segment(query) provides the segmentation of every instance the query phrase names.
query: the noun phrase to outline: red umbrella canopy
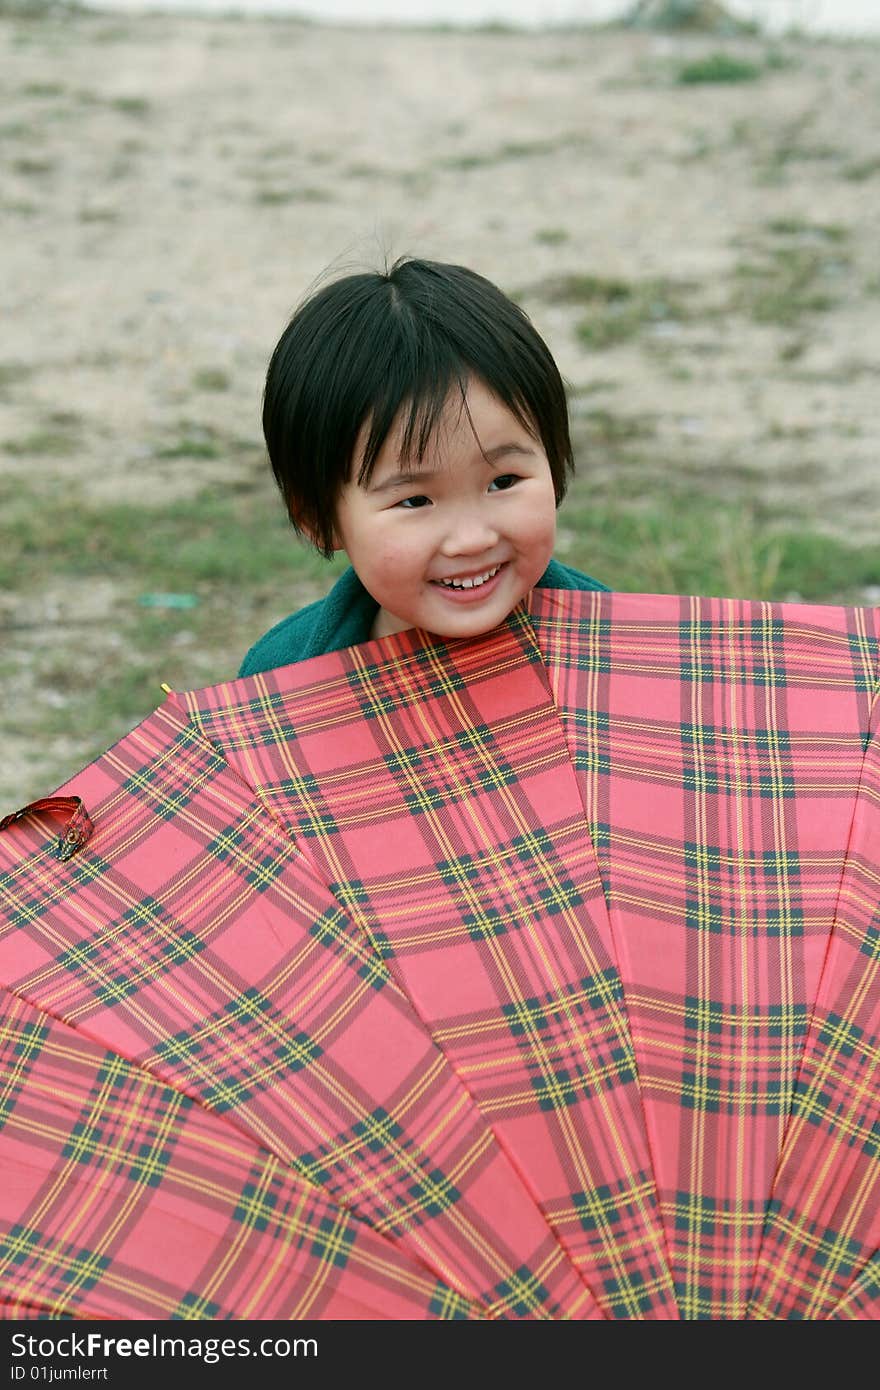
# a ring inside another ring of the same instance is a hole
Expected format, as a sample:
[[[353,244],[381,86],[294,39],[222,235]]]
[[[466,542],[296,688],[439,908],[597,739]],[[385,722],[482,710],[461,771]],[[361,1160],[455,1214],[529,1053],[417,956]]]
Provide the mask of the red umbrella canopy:
[[[77,817],[63,853],[44,802],[0,834],[0,1077],[0,1295],[8,1315],[212,1318],[872,1318],[880,1311],[878,1113],[880,793],[878,613],[867,610],[536,590],[530,605],[484,638],[443,644],[412,631],[255,677],[176,696],[62,790]]]

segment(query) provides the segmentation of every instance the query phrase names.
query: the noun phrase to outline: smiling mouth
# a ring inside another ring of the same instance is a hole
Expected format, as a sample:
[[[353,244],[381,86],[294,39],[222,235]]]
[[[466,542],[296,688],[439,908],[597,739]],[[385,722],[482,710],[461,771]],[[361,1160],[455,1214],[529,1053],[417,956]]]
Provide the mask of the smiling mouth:
[[[500,564],[480,574],[461,578],[439,579],[431,582],[441,587],[453,590],[469,590],[478,589],[495,577],[504,566]]]

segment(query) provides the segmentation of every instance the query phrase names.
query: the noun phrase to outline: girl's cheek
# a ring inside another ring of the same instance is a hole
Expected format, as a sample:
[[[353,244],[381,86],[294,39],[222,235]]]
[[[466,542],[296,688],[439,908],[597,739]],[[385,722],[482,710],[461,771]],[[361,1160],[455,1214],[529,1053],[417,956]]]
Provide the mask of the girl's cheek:
[[[399,542],[389,539],[380,549],[381,565],[385,569],[404,564],[407,558],[407,548]]]

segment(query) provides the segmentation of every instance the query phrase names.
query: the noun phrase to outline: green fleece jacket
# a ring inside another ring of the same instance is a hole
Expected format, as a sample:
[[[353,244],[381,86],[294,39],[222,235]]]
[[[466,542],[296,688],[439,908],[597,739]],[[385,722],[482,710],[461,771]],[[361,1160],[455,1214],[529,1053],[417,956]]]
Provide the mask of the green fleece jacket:
[[[378,605],[363,586],[353,569],[348,567],[325,597],[299,610],[276,624],[251,647],[241,665],[239,676],[247,676],[348,647],[369,640]],[[538,587],[565,589],[607,591],[607,586],[552,559],[538,583]]]

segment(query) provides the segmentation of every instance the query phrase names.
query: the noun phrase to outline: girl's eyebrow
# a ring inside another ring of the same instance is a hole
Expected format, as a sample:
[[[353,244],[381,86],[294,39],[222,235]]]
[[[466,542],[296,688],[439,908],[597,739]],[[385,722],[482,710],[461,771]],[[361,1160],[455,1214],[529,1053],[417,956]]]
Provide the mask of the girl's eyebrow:
[[[534,454],[534,449],[526,447],[520,444],[510,442],[496,446],[482,454],[483,459],[493,464],[498,458],[511,453],[526,456]]]
[[[399,470],[381,483],[369,486],[368,491],[375,494],[382,493],[399,486],[416,484],[437,476],[438,470],[430,469],[420,469],[416,472],[409,468]],[[486,462],[493,464],[501,457],[511,454],[526,456],[532,455],[534,450],[513,442],[507,442],[496,446],[480,455]]]
[[[403,485],[411,485],[436,477],[436,470],[422,469],[417,472],[409,471],[398,471],[381,483],[369,485],[368,492],[375,494],[382,493]]]

